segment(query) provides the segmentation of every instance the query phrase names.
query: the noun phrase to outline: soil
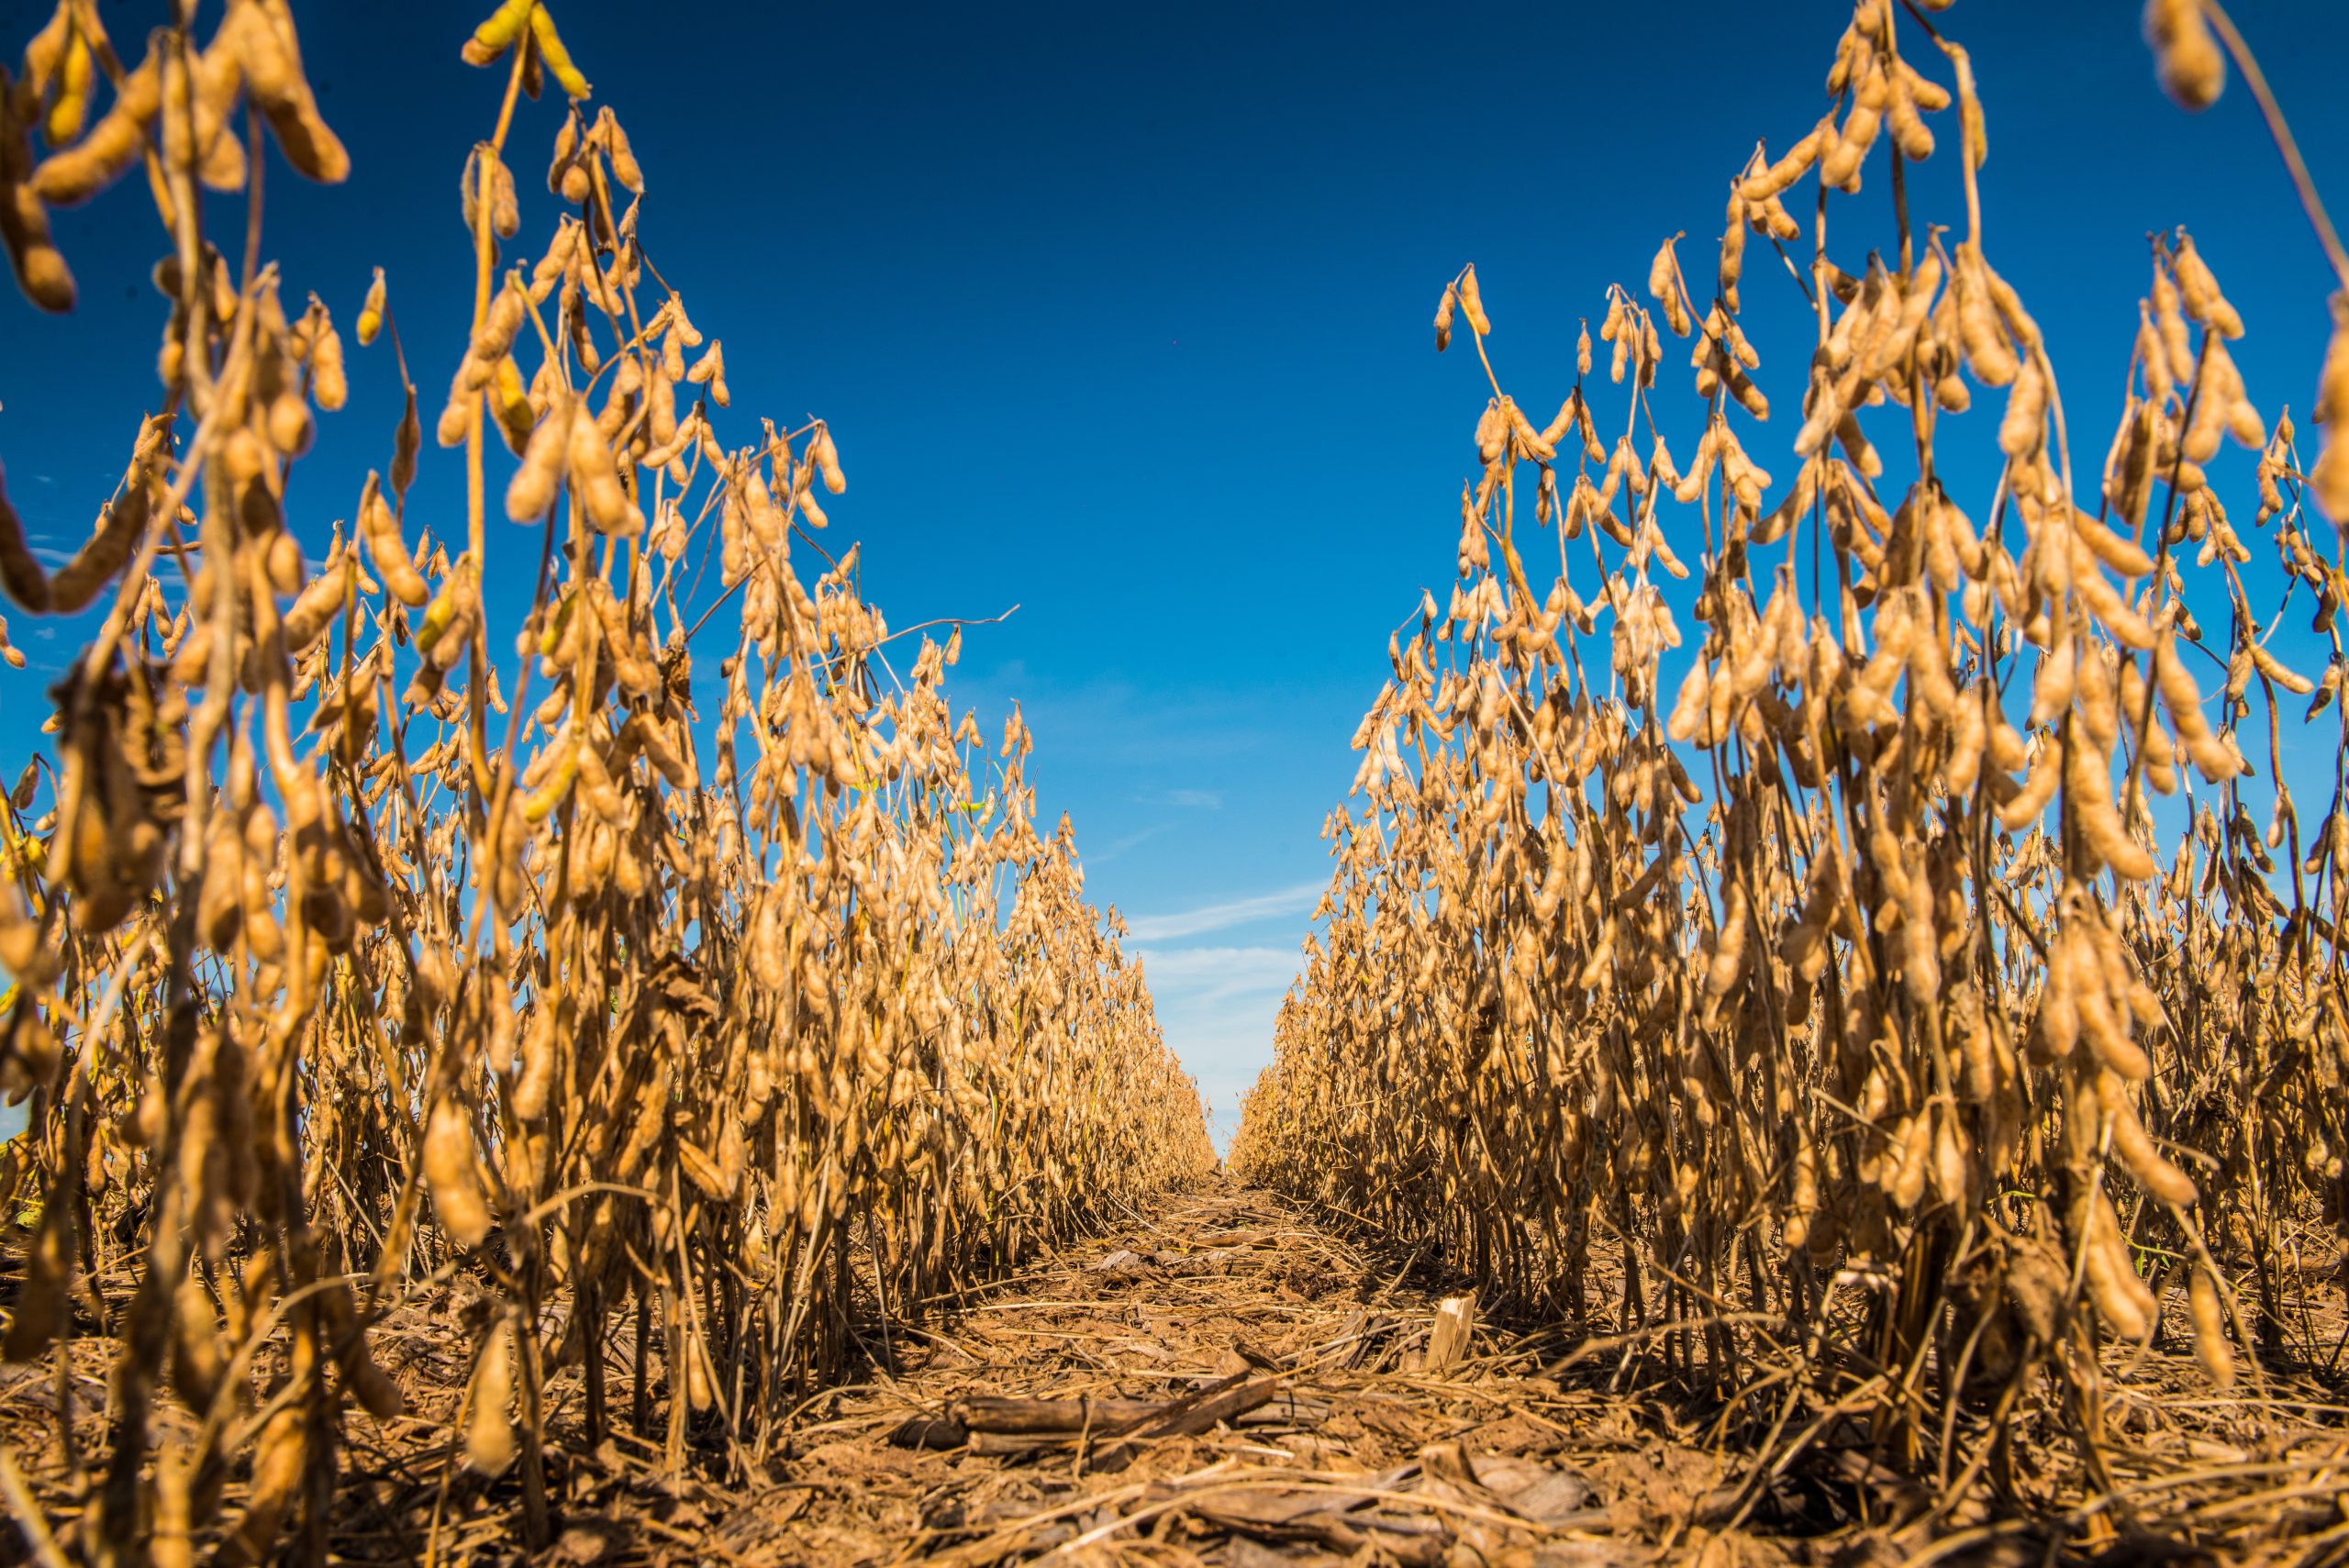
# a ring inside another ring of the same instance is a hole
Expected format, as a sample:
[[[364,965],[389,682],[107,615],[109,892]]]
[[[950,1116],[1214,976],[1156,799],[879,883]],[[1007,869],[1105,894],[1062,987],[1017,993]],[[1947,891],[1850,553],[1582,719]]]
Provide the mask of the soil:
[[[411,1414],[384,1423],[345,1416],[344,1484],[332,1519],[333,1560],[359,1563],[842,1565],[1066,1563],[1507,1565],[1696,1562],[1709,1568],[1912,1563],[2331,1562],[2349,1554],[2349,1441],[2339,1404],[2312,1378],[2270,1383],[2264,1399],[2214,1397],[2188,1358],[2143,1350],[2113,1368],[2099,1468],[2080,1462],[2048,1412],[2017,1412],[2009,1456],[1963,1508],[1934,1519],[1928,1489],[1881,1463],[1860,1431],[1831,1421],[1781,1469],[1755,1465],[1750,1431],[1730,1431],[1694,1399],[1620,1388],[1620,1361],[1572,1354],[1578,1336],[1512,1333],[1481,1322],[1425,1260],[1386,1256],[1270,1194],[1217,1183],[1174,1195],[1023,1272],[882,1329],[860,1380],[809,1400],[766,1454],[697,1451],[680,1473],[623,1420],[592,1451],[582,1440],[576,1371],[550,1381],[548,1544],[527,1549],[515,1475],[484,1481],[453,1462],[467,1281],[391,1316],[375,1337],[411,1399]],[[104,1451],[105,1342],[83,1339],[66,1363],[0,1369],[0,1441],[70,1555],[88,1479],[58,1439],[61,1399],[82,1455]],[[24,1560],[21,1537],[0,1532],[0,1562]],[[159,1422],[186,1418],[167,1398]]]

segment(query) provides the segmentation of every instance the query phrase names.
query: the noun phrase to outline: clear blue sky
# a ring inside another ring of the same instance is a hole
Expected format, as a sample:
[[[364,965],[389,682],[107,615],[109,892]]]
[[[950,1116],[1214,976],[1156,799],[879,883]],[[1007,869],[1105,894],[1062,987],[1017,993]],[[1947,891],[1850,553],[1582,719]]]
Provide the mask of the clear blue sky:
[[[1353,776],[1348,737],[1384,675],[1386,637],[1427,584],[1444,592],[1482,389],[1472,358],[1433,354],[1428,322],[1442,282],[1472,259],[1484,280],[1504,383],[1545,412],[1564,392],[1578,317],[1598,317],[1609,281],[1639,286],[1658,239],[1680,228],[1691,280],[1709,280],[1726,182],[1761,136],[1778,150],[1811,125],[1845,6],[1782,3],[1659,6],[914,6],[554,3],[573,55],[629,129],[649,178],[649,252],[726,351],[736,416],[830,418],[852,481],[833,528],[865,541],[866,587],[894,622],[1021,611],[968,637],[957,692],[991,721],[1017,696],[1036,730],[1041,805],[1074,815],[1093,895],[1132,920],[1169,1034],[1224,1118],[1269,1051],[1270,1022],[1326,870],[1319,827]],[[2109,435],[2153,228],[2188,223],[2251,325],[2236,353],[2262,411],[2307,406],[2324,345],[2326,272],[2240,82],[2201,118],[2178,112],[2155,88],[2132,0],[1965,0],[1941,20],[1974,50],[1990,122],[1990,250],[2046,328],[2091,470]],[[455,193],[467,146],[492,124],[501,81],[456,59],[481,4],[297,4],[311,77],[356,166],[348,186],[322,191],[272,167],[269,252],[350,324],[373,264],[384,264],[430,418],[460,346],[471,269]],[[0,460],[38,543],[79,539],[155,389],[150,365],[162,312],[143,274],[161,245],[132,181],[57,224],[84,302],[63,322],[0,302]],[[2349,111],[2333,81],[2349,26],[2333,5],[2243,0],[2238,14],[2294,118],[2320,181],[2349,206]],[[315,548],[388,453],[395,384],[386,356],[351,345],[353,398],[295,474],[295,526]],[[0,674],[0,755],[33,743],[43,684],[84,629],[8,617],[35,667]],[[1746,311],[1780,407],[1796,403],[1805,349],[1783,277],[1750,263]],[[558,109],[527,106],[515,139],[529,245],[553,216],[540,178]],[[461,528],[454,464],[428,447],[424,498]],[[0,42],[12,55],[48,6],[0,0]],[[105,0],[117,39],[137,40],[159,0]],[[1754,450],[1767,467],[1793,433],[1783,414]],[[1984,398],[1973,439],[1987,448],[2000,400]],[[497,539],[517,570],[528,569],[518,530]]]

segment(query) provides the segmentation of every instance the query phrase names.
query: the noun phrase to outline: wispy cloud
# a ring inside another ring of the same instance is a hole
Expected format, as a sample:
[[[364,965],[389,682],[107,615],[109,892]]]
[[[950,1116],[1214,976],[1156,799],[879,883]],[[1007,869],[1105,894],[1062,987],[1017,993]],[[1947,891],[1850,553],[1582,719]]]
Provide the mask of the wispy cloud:
[[[1104,766],[1126,774],[1121,792],[1153,805],[1186,805],[1167,795],[1146,795],[1159,778],[1182,777],[1221,798],[1218,768],[1278,741],[1280,709],[1258,692],[1223,687],[1144,686],[1111,673],[1072,684],[1018,659],[988,668],[967,657],[952,687],[956,709],[976,706],[985,724],[996,725],[1013,701],[1019,701],[1041,758],[1049,751],[1054,769]]]
[[[1222,796],[1219,792],[1198,788],[1177,788],[1167,791],[1147,803],[1159,804],[1184,809],[1219,809],[1222,804]]]
[[[1125,835],[1112,841],[1098,851],[1081,855],[1085,866],[1097,868],[1109,863],[1142,843],[1171,830],[1175,824],[1162,822]]]
[[[1303,914],[1315,906],[1325,886],[1319,881],[1295,884],[1276,891],[1165,915],[1135,917],[1128,921],[1130,937],[1138,943],[1163,941],[1195,936],[1264,919]]]
[[[1132,955],[1141,961],[1154,995],[1167,1001],[1195,1006],[1215,1003],[1243,995],[1284,993],[1301,966],[1301,956],[1297,949],[1255,946],[1185,949],[1135,948]]]
[[[1208,1098],[1211,1111],[1211,1129],[1219,1147],[1226,1147],[1236,1129],[1238,1101],[1269,1057],[1275,1020],[1282,996],[1303,962],[1297,949],[1268,946],[1130,949],[1142,964],[1164,1037]]]

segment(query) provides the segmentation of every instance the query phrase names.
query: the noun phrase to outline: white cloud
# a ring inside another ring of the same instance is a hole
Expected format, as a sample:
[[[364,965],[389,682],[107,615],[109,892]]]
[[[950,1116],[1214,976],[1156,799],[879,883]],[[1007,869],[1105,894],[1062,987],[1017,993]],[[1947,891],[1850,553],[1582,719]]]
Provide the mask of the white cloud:
[[[1165,805],[1190,809],[1220,809],[1222,795],[1217,791],[1196,788],[1177,788],[1167,792],[1163,797]]]
[[[1301,957],[1297,950],[1268,947],[1216,947],[1191,949],[1133,949],[1131,956],[1140,961],[1155,996],[1197,1006],[1242,995],[1284,993],[1301,967]]]
[[[1326,885],[1319,881],[1292,885],[1274,892],[1167,915],[1134,917],[1128,921],[1130,939],[1139,943],[1176,940],[1270,918],[1304,914],[1314,907]]]
[[[1139,845],[1171,830],[1176,825],[1172,823],[1158,823],[1115,840],[1099,852],[1085,853],[1080,844],[1080,858],[1086,867],[1097,868],[1111,862]]]
[[[1303,962],[1297,950],[1267,946],[1130,949],[1142,966],[1165,1040],[1197,1082],[1209,1105],[1212,1130],[1219,1147],[1227,1147],[1237,1126],[1239,1100],[1269,1057],[1275,1020],[1281,999]]]

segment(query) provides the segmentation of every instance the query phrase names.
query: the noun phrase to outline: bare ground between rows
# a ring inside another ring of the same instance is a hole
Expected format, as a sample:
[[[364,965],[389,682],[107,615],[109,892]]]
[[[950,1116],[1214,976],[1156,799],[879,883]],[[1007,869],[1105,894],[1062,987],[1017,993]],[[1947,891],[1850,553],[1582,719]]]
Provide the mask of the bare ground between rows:
[[[1777,1475],[1760,1473],[1746,1432],[1718,1430],[1698,1400],[1612,1388],[1605,1357],[1573,1362],[1574,1338],[1475,1329],[1446,1368],[1427,1368],[1443,1283],[1264,1192],[1219,1183],[1168,1197],[919,1323],[871,1324],[874,1355],[858,1381],[810,1401],[772,1454],[724,1456],[676,1478],[623,1421],[592,1451],[582,1440],[576,1370],[551,1380],[548,1472],[557,1539],[526,1551],[514,1480],[485,1483],[457,1467],[449,1433],[464,1373],[463,1284],[393,1315],[379,1333],[414,1413],[387,1424],[345,1417],[345,1479],[334,1518],[334,1560],[357,1564],[937,1564],[970,1568],[1012,1563],[1332,1564],[1789,1563],[2349,1562],[2349,1414],[2315,1378],[2271,1382],[2265,1402],[2213,1396],[2183,1357],[2142,1353],[2114,1367],[2101,1483],[2091,1486],[2054,1411],[2018,1411],[2002,1494],[1926,1528],[1931,1491],[1877,1464],[1861,1430],[1828,1428]],[[0,1372],[0,1437],[69,1550],[91,1479],[59,1439],[61,1404],[84,1459],[104,1443],[106,1342],[81,1340],[66,1360]],[[24,1560],[22,1537],[0,1538],[0,1562]]]

